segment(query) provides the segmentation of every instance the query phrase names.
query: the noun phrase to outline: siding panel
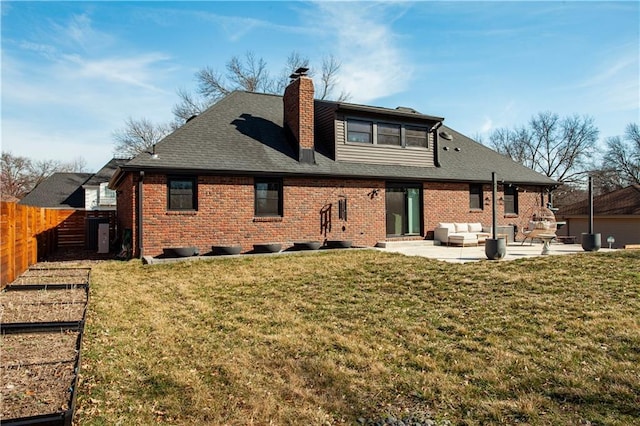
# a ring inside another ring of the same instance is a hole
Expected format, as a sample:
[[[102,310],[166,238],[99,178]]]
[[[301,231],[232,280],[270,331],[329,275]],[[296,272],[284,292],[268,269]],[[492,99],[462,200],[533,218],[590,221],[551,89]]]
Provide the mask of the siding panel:
[[[428,139],[429,148],[425,150],[413,148],[402,148],[390,146],[366,144],[346,143],[346,132],[345,117],[342,115],[338,115],[335,123],[336,133],[336,161],[367,163],[371,164],[402,165],[420,167],[435,167],[434,156],[434,146],[433,135],[429,132]]]

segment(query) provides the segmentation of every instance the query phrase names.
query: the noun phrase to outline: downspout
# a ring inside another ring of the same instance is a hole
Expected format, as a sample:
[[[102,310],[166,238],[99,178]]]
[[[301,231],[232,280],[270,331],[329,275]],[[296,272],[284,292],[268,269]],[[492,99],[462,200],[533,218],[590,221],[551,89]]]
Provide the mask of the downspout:
[[[137,229],[136,236],[139,252],[139,256],[142,260],[143,256],[143,210],[142,206],[143,202],[143,189],[144,171],[140,171],[139,174],[138,190],[137,211],[136,217],[137,219]]]
[[[441,121],[439,122],[438,122],[432,127],[432,131],[434,136],[434,164],[436,167],[440,167],[439,156],[439,138],[437,130],[442,126],[443,122]]]

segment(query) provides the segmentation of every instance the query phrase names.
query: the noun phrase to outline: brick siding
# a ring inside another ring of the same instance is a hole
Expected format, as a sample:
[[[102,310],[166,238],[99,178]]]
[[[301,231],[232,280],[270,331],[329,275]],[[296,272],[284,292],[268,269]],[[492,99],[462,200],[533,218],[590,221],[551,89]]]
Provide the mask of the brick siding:
[[[244,253],[250,251],[256,243],[279,242],[285,250],[298,240],[351,240],[356,246],[371,246],[386,239],[385,182],[381,180],[350,180],[311,178],[283,178],[283,216],[279,218],[254,217],[254,181],[252,177],[199,176],[198,181],[198,211],[167,211],[167,182],[165,174],[147,174],[144,179],[143,224],[143,246],[145,255],[155,256],[161,254],[163,248],[179,246],[197,246],[202,254],[210,251],[212,245],[240,244]],[[430,239],[438,222],[480,222],[484,225],[491,225],[491,209],[490,204],[480,211],[469,211],[469,184],[449,183],[423,183],[424,215],[424,235]],[[118,215],[121,227],[133,228],[135,244],[135,203],[136,181],[130,173],[123,181],[119,197],[130,199],[129,203],[118,201]],[[540,193],[533,188],[521,188],[519,195],[520,217],[505,216],[503,212],[497,217],[500,225],[521,223],[523,214],[531,207],[540,204]],[[347,200],[347,221],[338,218],[338,201],[345,196]],[[487,184],[483,190],[483,199],[492,194]],[[138,247],[134,247],[134,254],[139,256]]]
[[[292,82],[286,89],[283,97],[284,109],[284,123],[289,129],[301,148],[314,149],[314,88],[312,79],[308,77],[302,76]]]

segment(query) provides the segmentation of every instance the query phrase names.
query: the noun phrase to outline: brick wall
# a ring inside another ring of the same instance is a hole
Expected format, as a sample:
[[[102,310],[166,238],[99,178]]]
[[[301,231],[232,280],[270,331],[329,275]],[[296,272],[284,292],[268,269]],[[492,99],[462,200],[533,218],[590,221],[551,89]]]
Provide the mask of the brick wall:
[[[458,183],[432,183],[428,182],[423,184],[424,210],[424,223],[427,238],[433,238],[433,231],[439,222],[479,222],[489,227],[492,223],[492,190],[491,185],[483,185],[483,210],[470,210],[469,205],[469,185]],[[525,217],[532,208],[540,205],[540,189],[532,187],[521,187],[518,193],[518,215],[505,214],[503,204],[498,201],[498,212],[497,217],[498,225],[516,225],[520,227],[529,219]],[[497,193],[498,200],[505,195],[499,186]],[[489,200],[485,201],[488,196]]]
[[[123,233],[125,229],[132,229],[132,243],[135,243],[137,235],[137,230],[135,225],[136,221],[137,204],[135,196],[137,187],[138,177],[131,173],[128,173],[117,189],[117,222],[118,226],[117,233],[118,233],[117,237],[122,241]],[[116,250],[119,251],[121,247],[117,247]]]
[[[161,254],[163,248],[178,246],[197,246],[202,254],[209,252],[212,245],[240,244],[244,252],[250,251],[255,243],[280,242],[285,249],[298,240],[351,240],[356,246],[371,246],[386,239],[385,202],[385,182],[381,180],[354,180],[299,178],[283,178],[283,218],[254,218],[254,189],[252,177],[199,176],[198,181],[198,210],[194,212],[167,211],[167,187],[165,175],[147,174],[144,179],[143,226],[144,235],[143,246],[145,255],[155,256]],[[491,205],[485,205],[482,211],[470,211],[469,206],[469,184],[437,183],[423,183],[424,214],[424,234],[430,239],[438,222],[480,222],[488,227],[491,223]],[[136,181],[130,175],[122,186],[122,192],[118,199],[120,225],[133,228],[135,240],[135,190],[125,190],[124,185],[135,189]],[[499,205],[498,221],[500,225],[523,223],[524,214],[532,207],[540,204],[540,193],[533,188],[521,188],[519,195],[520,216],[504,215],[503,206]],[[347,222],[338,218],[338,201],[345,196],[347,200]],[[490,184],[483,187],[483,198],[491,197]],[[123,196],[130,200],[131,209],[119,201]]]
[[[314,149],[314,88],[312,78],[301,76],[288,85],[283,96],[284,110],[284,123],[290,130],[301,148]]]
[[[177,246],[197,246],[202,254],[209,252],[212,245],[241,244],[244,251],[251,251],[254,243],[281,242],[284,248],[291,246],[295,240],[352,240],[354,245],[371,246],[385,237],[384,218],[384,182],[371,180],[351,181],[311,179],[283,179],[283,218],[254,217],[254,182],[252,177],[224,177],[204,176],[198,177],[198,210],[194,212],[167,211],[167,193],[166,176],[146,174],[144,181],[144,238],[143,242],[144,254],[154,256],[162,253],[163,248]],[[348,221],[338,219],[337,204],[341,195],[348,199]],[[375,187],[381,194],[373,198],[369,195]],[[323,222],[323,216],[329,220]]]

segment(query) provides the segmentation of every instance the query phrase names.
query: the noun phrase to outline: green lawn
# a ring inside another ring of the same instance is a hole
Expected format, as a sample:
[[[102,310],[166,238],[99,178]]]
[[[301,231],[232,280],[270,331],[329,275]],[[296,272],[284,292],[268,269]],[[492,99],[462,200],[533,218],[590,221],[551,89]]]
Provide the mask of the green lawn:
[[[508,262],[453,264],[368,250],[318,252],[310,255],[254,256],[143,267],[139,261],[101,263],[93,268],[76,420],[85,425],[181,424],[278,425],[356,424],[359,418],[373,419],[417,413],[443,423],[446,419],[455,424],[640,424],[640,251],[552,256]]]

